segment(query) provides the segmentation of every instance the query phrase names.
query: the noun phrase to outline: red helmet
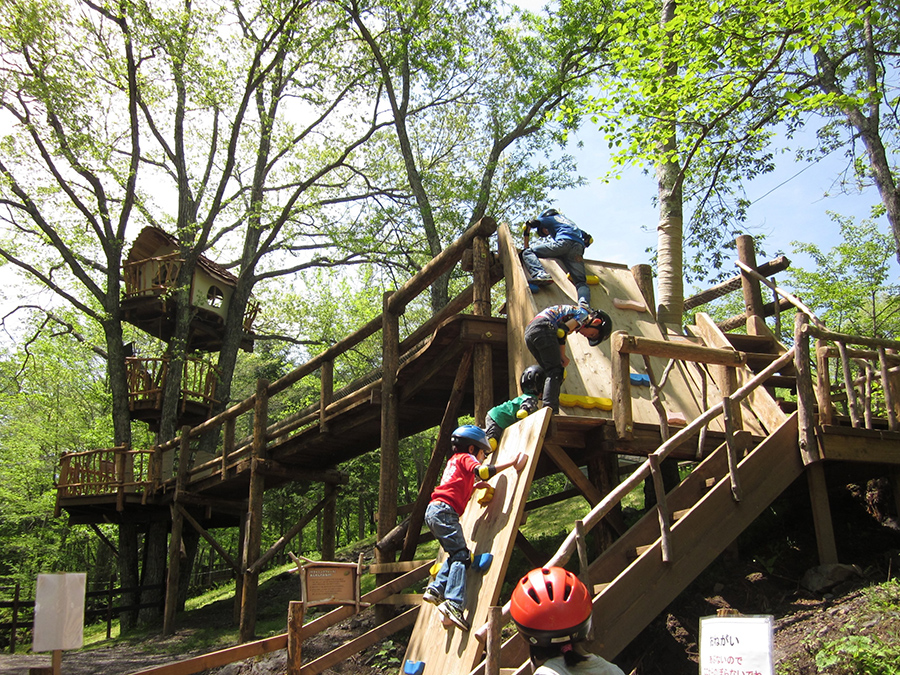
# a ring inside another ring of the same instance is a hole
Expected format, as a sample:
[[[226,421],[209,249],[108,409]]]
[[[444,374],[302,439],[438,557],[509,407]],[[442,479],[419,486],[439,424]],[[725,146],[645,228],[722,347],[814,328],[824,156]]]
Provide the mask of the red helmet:
[[[518,582],[512,593],[510,613],[519,631],[531,645],[547,647],[585,639],[590,629],[592,613],[592,600],[587,588],[575,575],[560,567],[533,569]]]

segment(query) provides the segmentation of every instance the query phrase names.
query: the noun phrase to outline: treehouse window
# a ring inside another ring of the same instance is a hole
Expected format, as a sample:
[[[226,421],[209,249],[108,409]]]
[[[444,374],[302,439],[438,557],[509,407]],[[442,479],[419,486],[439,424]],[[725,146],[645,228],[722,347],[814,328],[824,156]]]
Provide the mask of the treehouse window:
[[[216,286],[212,285],[207,292],[207,304],[213,308],[221,308],[224,301],[224,296],[223,291]]]

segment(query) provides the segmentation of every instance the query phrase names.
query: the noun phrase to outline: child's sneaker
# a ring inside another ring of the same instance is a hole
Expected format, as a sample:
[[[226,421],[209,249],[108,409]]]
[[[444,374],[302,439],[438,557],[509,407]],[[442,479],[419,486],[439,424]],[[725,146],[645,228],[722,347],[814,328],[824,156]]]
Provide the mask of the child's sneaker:
[[[423,601],[427,602],[436,606],[441,604],[443,599],[440,594],[429,586],[425,590],[423,594]]]
[[[461,610],[453,604],[446,600],[438,606],[438,611],[458,627],[463,630],[468,631],[470,627],[464,618]]]

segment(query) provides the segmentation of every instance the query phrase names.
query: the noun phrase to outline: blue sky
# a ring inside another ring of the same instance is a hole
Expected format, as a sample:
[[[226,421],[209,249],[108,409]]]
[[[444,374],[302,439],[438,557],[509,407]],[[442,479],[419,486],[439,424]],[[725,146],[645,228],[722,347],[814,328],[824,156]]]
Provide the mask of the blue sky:
[[[837,152],[814,165],[796,163],[791,152],[779,157],[775,172],[749,183],[747,194],[752,203],[747,224],[747,233],[755,236],[765,233],[768,256],[757,258],[760,263],[781,251],[790,258],[793,266],[813,267],[810,258],[793,253],[792,241],[816,243],[823,252],[840,243],[839,226],[828,216],[829,211],[860,220],[869,218],[872,206],[880,203],[877,191],[873,186],[860,193],[842,195],[836,181],[846,167],[846,159]],[[551,194],[554,206],[594,236],[594,243],[586,253],[586,257],[632,265],[650,262],[650,256],[644,249],[656,245],[657,208],[651,202],[656,193],[655,177],[635,168],[628,169],[620,179],[605,183],[601,179],[611,166],[601,135],[584,126],[575,140],[582,140],[584,148],[570,147],[568,152],[576,158],[579,171],[587,180],[586,186]],[[889,226],[884,216],[876,221],[884,232],[889,232]],[[893,266],[894,277],[900,276],[900,268],[894,259]]]
[[[847,166],[847,158],[839,151],[812,166],[796,163],[790,151],[776,158],[777,170],[747,185],[747,195],[752,203],[746,225],[748,235],[766,234],[766,256],[757,257],[760,263],[782,252],[790,258],[794,267],[813,268],[813,263],[809,257],[793,253],[792,241],[815,243],[824,252],[841,242],[839,226],[829,217],[828,211],[854,217],[857,222],[870,217],[872,207],[881,201],[874,186],[855,194],[842,194],[836,182]],[[655,247],[658,212],[651,201],[657,192],[654,175],[646,175],[638,168],[628,169],[620,179],[607,184],[601,180],[611,167],[604,141],[588,122],[576,135],[568,152],[576,158],[580,174],[588,180],[582,188],[553,193],[550,197],[555,207],[593,235],[594,243],[585,255],[590,258],[633,265],[650,262],[646,247]],[[553,0],[509,0],[528,11],[538,12]],[[805,138],[805,147],[813,147],[815,126],[811,123]],[[891,231],[885,216],[875,221],[884,233]],[[894,257],[892,265],[893,279],[900,277],[900,267]],[[575,147],[579,139],[583,144],[582,148]]]

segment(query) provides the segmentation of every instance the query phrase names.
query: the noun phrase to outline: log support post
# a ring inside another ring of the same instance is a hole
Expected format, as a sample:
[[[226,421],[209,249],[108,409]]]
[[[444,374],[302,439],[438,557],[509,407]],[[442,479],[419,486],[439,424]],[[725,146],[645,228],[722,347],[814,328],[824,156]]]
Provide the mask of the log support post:
[[[810,497],[820,565],[833,564],[838,563],[838,559],[828,496],[823,462],[815,462],[806,467],[806,472]]]
[[[816,395],[818,407],[819,421],[820,425],[827,426],[832,424],[834,416],[834,410],[831,397],[831,385],[829,369],[829,360],[827,356],[827,347],[825,341],[821,339],[816,339]]]
[[[382,349],[383,353],[382,369],[381,414],[381,444],[377,536],[378,540],[382,539],[396,526],[399,461],[399,401],[397,389],[397,379],[399,368],[399,313],[390,310],[391,292],[386,292],[383,297]],[[376,563],[395,562],[395,551],[383,551],[376,549]],[[376,619],[381,624],[390,618],[390,608],[381,605],[376,608]],[[380,574],[376,576],[376,585],[381,585],[390,581],[390,575]]]
[[[803,312],[797,312],[795,316],[795,329],[794,333],[795,347],[795,361],[797,388],[799,439],[799,445],[804,464],[810,464],[820,459],[815,432],[814,395],[811,370],[808,325],[808,317]]]
[[[487,236],[476,236],[473,241],[473,315],[490,317],[491,313],[491,295],[490,266],[491,256]],[[492,348],[489,344],[478,342],[475,347],[474,362],[474,409],[475,419],[483,425],[487,411],[493,406]]]
[[[747,333],[753,335],[766,335],[764,326],[762,293],[758,281],[746,274],[742,274],[741,283],[745,308]],[[749,267],[755,270],[757,267],[754,242],[751,235],[740,235],[736,239],[738,259]]]
[[[630,376],[630,354],[622,350],[624,341],[629,337],[624,331],[617,331],[612,334],[611,347],[611,371],[613,387],[613,400],[614,404],[613,413],[618,441],[631,441],[633,437],[633,417]]]
[[[172,523],[168,554],[168,565],[164,606],[163,629],[163,635],[170,635],[174,633],[175,616],[178,604],[178,589],[179,583],[184,519],[182,513],[177,507],[182,495],[188,472],[190,455],[189,432],[190,426],[182,426],[179,449],[179,459],[174,502],[170,507]]]
[[[250,641],[255,635],[255,624],[256,618],[259,572],[250,569],[260,555],[263,518],[263,501],[265,482],[262,464],[266,457],[266,433],[268,413],[268,382],[265,378],[257,381],[254,411],[253,437],[251,449],[251,469],[249,491],[246,536],[242,567],[244,577],[240,618],[240,641],[245,642]]]
[[[246,539],[247,521],[247,515],[245,512],[240,519],[238,529],[238,542],[237,559],[242,567],[236,576],[235,585],[235,592],[233,606],[233,615],[232,622],[236,627],[240,624],[244,582],[243,568],[244,552]]]
[[[305,609],[305,604],[301,601],[290,601],[288,611],[287,642],[287,675],[298,675],[301,673],[302,656],[302,640],[301,631],[303,624]]]

